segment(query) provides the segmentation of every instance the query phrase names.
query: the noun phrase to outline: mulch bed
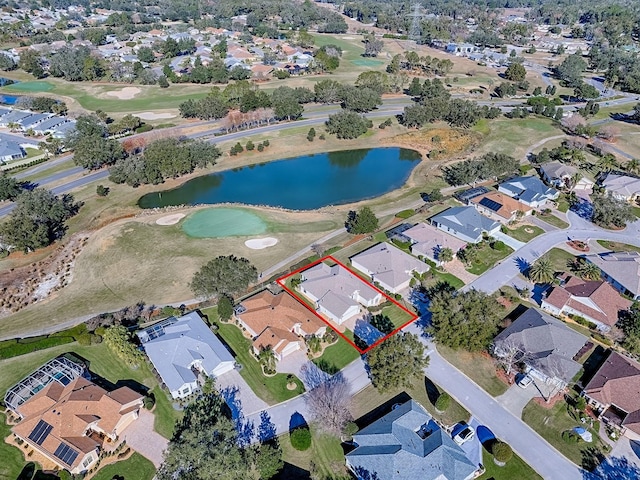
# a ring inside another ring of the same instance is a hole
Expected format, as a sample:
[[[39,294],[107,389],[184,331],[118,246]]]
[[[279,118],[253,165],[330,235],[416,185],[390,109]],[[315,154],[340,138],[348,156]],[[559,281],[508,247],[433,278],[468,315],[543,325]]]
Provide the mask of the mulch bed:
[[[546,409],[550,409],[554,407],[558,402],[564,401],[564,394],[560,393],[551,398],[549,402],[545,401],[545,399],[541,397],[534,397],[533,400],[536,404]]]
[[[568,246],[569,246],[574,249],[581,252],[587,252],[589,251],[589,247],[587,243],[580,241],[573,240],[566,242]]]

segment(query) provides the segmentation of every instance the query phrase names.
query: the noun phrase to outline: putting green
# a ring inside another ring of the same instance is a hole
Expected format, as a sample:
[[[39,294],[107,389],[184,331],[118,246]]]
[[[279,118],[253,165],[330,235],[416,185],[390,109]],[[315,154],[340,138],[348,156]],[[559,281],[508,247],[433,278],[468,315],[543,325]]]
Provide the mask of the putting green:
[[[55,85],[47,81],[31,81],[29,82],[22,82],[13,84],[6,87],[6,89],[10,91],[25,92],[46,92],[52,90]]]
[[[263,233],[267,230],[267,225],[259,216],[248,210],[237,208],[211,208],[200,210],[188,216],[184,221],[182,225],[182,229],[188,236],[198,238],[215,238],[235,236],[244,236],[255,235]]]

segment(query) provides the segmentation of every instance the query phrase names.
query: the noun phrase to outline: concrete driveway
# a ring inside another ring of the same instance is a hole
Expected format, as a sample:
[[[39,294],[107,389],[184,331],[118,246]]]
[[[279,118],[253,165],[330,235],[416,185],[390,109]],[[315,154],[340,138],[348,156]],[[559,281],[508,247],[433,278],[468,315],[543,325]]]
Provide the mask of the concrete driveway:
[[[521,418],[522,411],[529,402],[532,399],[536,396],[541,396],[537,390],[536,387],[532,382],[527,388],[522,388],[514,384],[503,394],[497,397],[496,400],[506,409],[519,418]]]
[[[525,243],[518,240],[500,231],[497,232],[492,235],[497,240],[501,241],[510,247],[515,251],[516,251],[525,246]]]
[[[303,365],[309,362],[306,352],[303,348],[288,355],[281,360],[277,362],[276,367],[276,371],[280,373],[290,374],[294,374],[299,378],[301,378],[300,372]]]
[[[125,440],[128,445],[143,456],[152,462],[156,468],[159,468],[163,460],[163,453],[166,449],[169,441],[154,431],[154,414],[145,409],[140,409],[139,418],[126,428],[121,438]]]
[[[216,378],[216,387],[223,395],[229,404],[230,408],[235,409],[231,404],[232,403],[242,409],[242,413],[246,416],[252,413],[261,411],[268,407],[267,403],[258,397],[252,390],[236,369],[235,369]]]
[[[476,433],[472,439],[461,445],[461,447],[468,459],[476,465],[476,466],[482,464],[482,445]],[[478,420],[472,417],[468,423],[477,433],[477,427],[481,425]],[[453,437],[461,428],[455,429],[451,432]]]
[[[623,457],[638,467],[640,467],[640,457],[638,456],[640,453],[640,443],[630,440],[626,437],[622,437],[621,439],[617,441],[610,454],[610,457],[617,458]]]

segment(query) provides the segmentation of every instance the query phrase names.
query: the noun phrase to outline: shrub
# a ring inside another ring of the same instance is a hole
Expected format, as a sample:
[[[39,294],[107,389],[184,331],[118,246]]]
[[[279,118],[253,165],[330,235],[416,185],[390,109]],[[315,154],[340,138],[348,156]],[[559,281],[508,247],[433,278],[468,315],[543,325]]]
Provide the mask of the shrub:
[[[264,145],[261,143],[260,142],[257,146],[258,153],[259,152],[265,151],[264,150]]]
[[[438,411],[442,412],[446,411],[449,407],[451,402],[451,398],[450,397],[446,392],[442,392],[438,397],[435,403],[435,407]]]
[[[492,453],[494,457],[498,462],[505,463],[509,461],[512,458],[513,454],[512,448],[507,443],[500,441],[496,441],[492,446]]]
[[[149,124],[144,124],[139,127],[135,129],[136,134],[148,132],[152,130],[153,130],[153,126]]]
[[[357,433],[359,429],[358,425],[354,422],[349,422],[344,426],[343,431],[344,435],[351,437],[356,433]]]
[[[266,147],[270,146],[270,143],[268,139],[266,140],[264,140],[263,143],[264,147]]]
[[[250,140],[249,140],[246,145],[246,150],[248,151],[252,151],[256,148],[255,147],[254,143]]]
[[[311,435],[310,430],[306,427],[298,427],[290,432],[290,440],[293,447],[294,448],[299,451],[304,451],[310,448],[311,444]]]
[[[143,402],[144,404],[144,408],[148,410],[151,410],[155,404],[155,397],[152,395],[147,395],[149,396],[145,396]]]
[[[87,346],[91,345],[92,341],[91,335],[88,333],[84,333],[86,334],[79,335],[76,339],[79,345],[86,346]]]
[[[98,196],[104,197],[108,195],[110,189],[109,188],[102,185],[98,185],[96,188],[96,192]]]
[[[415,214],[415,210],[411,209],[407,209],[399,212],[395,215],[397,218],[406,219],[414,215]]]
[[[506,249],[506,245],[502,241],[498,240],[499,241],[492,242],[490,246],[493,250],[499,251],[503,251]]]

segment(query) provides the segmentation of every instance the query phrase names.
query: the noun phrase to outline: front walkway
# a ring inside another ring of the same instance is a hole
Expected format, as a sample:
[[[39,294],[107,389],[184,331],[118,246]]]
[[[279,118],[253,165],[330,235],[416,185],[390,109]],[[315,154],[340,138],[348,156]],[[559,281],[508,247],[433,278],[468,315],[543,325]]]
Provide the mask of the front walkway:
[[[154,414],[145,409],[140,409],[139,418],[133,422],[125,429],[124,433],[121,437],[130,447],[152,462],[156,468],[159,468],[163,460],[163,453],[166,449],[168,445],[168,440],[163,437],[154,430]]]
[[[497,232],[492,235],[496,240],[500,240],[515,251],[516,251],[525,246],[525,242],[522,242],[500,231]]]

